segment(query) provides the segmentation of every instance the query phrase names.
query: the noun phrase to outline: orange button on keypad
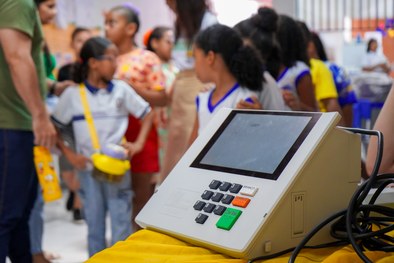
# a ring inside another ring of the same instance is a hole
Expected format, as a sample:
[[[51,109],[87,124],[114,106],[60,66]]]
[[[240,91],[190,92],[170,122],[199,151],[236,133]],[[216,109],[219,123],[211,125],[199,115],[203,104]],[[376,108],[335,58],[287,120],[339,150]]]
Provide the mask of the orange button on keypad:
[[[232,205],[244,208],[249,204],[250,200],[251,199],[247,198],[236,196],[232,202]]]

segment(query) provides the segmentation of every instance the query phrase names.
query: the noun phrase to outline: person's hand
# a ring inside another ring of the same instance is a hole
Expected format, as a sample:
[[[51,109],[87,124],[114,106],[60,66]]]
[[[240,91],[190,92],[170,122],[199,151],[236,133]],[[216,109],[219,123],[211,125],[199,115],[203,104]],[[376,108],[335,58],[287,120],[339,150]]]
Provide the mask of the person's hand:
[[[251,101],[243,100],[241,100],[237,103],[236,108],[239,109],[250,109],[261,110],[263,109],[263,105],[260,102],[256,96],[252,96],[251,98],[250,96]]]
[[[286,105],[290,107],[291,110],[300,110],[301,108],[299,99],[290,91],[288,90],[282,90],[282,93],[283,99]]]
[[[68,160],[73,167],[79,170],[82,170],[87,168],[88,163],[92,163],[91,159],[81,154],[79,154],[69,151],[66,155],[67,160]]]
[[[43,146],[49,149],[53,147],[55,144],[57,137],[56,130],[54,126],[50,120],[48,115],[46,113],[36,116],[32,116],[32,126],[34,137],[34,144],[38,146]]]
[[[143,82],[137,81],[132,81],[134,82],[129,82],[130,86],[138,93],[136,94],[139,94],[144,91],[147,90],[149,90],[149,84]]]
[[[56,96],[60,96],[67,87],[71,86],[75,86],[77,84],[73,81],[69,80],[65,80],[65,81],[58,82],[55,84],[55,88],[54,93]]]
[[[168,119],[167,108],[165,107],[160,107],[155,109],[155,123],[157,123],[157,126],[161,128],[166,129],[168,125]]]
[[[130,159],[136,154],[142,151],[143,147],[144,146],[138,143],[132,142],[126,142],[121,145],[126,149],[129,160]]]

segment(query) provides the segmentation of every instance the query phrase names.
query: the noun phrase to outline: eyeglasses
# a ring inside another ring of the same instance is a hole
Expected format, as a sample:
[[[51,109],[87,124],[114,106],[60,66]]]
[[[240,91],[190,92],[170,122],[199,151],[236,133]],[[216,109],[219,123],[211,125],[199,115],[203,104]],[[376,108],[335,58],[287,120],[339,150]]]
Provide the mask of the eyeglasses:
[[[109,60],[111,62],[116,62],[116,58],[115,56],[107,55],[103,55],[95,57],[97,60]]]

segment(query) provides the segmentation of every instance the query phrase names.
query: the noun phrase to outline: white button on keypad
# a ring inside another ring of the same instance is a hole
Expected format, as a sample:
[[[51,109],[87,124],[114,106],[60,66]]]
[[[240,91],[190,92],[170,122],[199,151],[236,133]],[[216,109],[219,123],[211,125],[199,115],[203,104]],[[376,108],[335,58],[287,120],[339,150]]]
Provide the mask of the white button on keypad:
[[[244,185],[240,191],[240,194],[253,197],[257,193],[258,189],[257,187],[245,186]]]

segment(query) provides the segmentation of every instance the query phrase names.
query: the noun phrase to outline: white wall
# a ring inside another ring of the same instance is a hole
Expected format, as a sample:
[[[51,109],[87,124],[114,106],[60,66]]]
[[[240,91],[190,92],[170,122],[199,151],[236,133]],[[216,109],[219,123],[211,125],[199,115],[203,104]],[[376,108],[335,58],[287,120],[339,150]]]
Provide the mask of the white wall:
[[[249,18],[253,14],[257,13],[257,10],[260,4],[258,1],[254,0],[211,0],[214,11],[217,15],[219,22],[223,24],[227,25],[231,27],[243,20]],[[232,10],[238,10],[235,12]]]
[[[103,16],[104,11],[127,2],[127,0],[57,0],[58,10],[57,24],[61,27],[66,27],[70,22],[78,26],[83,26],[91,28],[103,28],[104,17]],[[257,12],[259,5],[270,5],[271,0],[211,0],[213,11],[217,14],[219,22],[229,26],[233,26],[240,21],[245,19]],[[165,0],[132,0],[131,3],[140,10],[141,27],[136,40],[140,44],[144,33],[149,29],[158,25],[173,26],[174,15],[167,6]],[[283,6],[289,7],[287,0],[273,0],[273,2],[281,2]],[[283,9],[278,9],[283,13]]]
[[[285,14],[289,16],[294,18],[296,14],[296,0],[272,0],[272,4],[277,13],[281,14]]]
[[[104,0],[57,0],[58,6],[58,17],[57,21],[60,26],[65,27],[68,23],[73,23],[78,26],[83,26],[92,28],[97,27],[102,28],[104,20],[103,14],[105,10],[108,10],[116,5],[120,5],[126,2],[125,0],[110,0],[112,1]],[[141,27],[137,38],[137,42],[140,43],[143,35],[148,29],[158,25],[173,26],[173,14],[167,6],[164,0],[132,0],[131,3],[140,10]]]

